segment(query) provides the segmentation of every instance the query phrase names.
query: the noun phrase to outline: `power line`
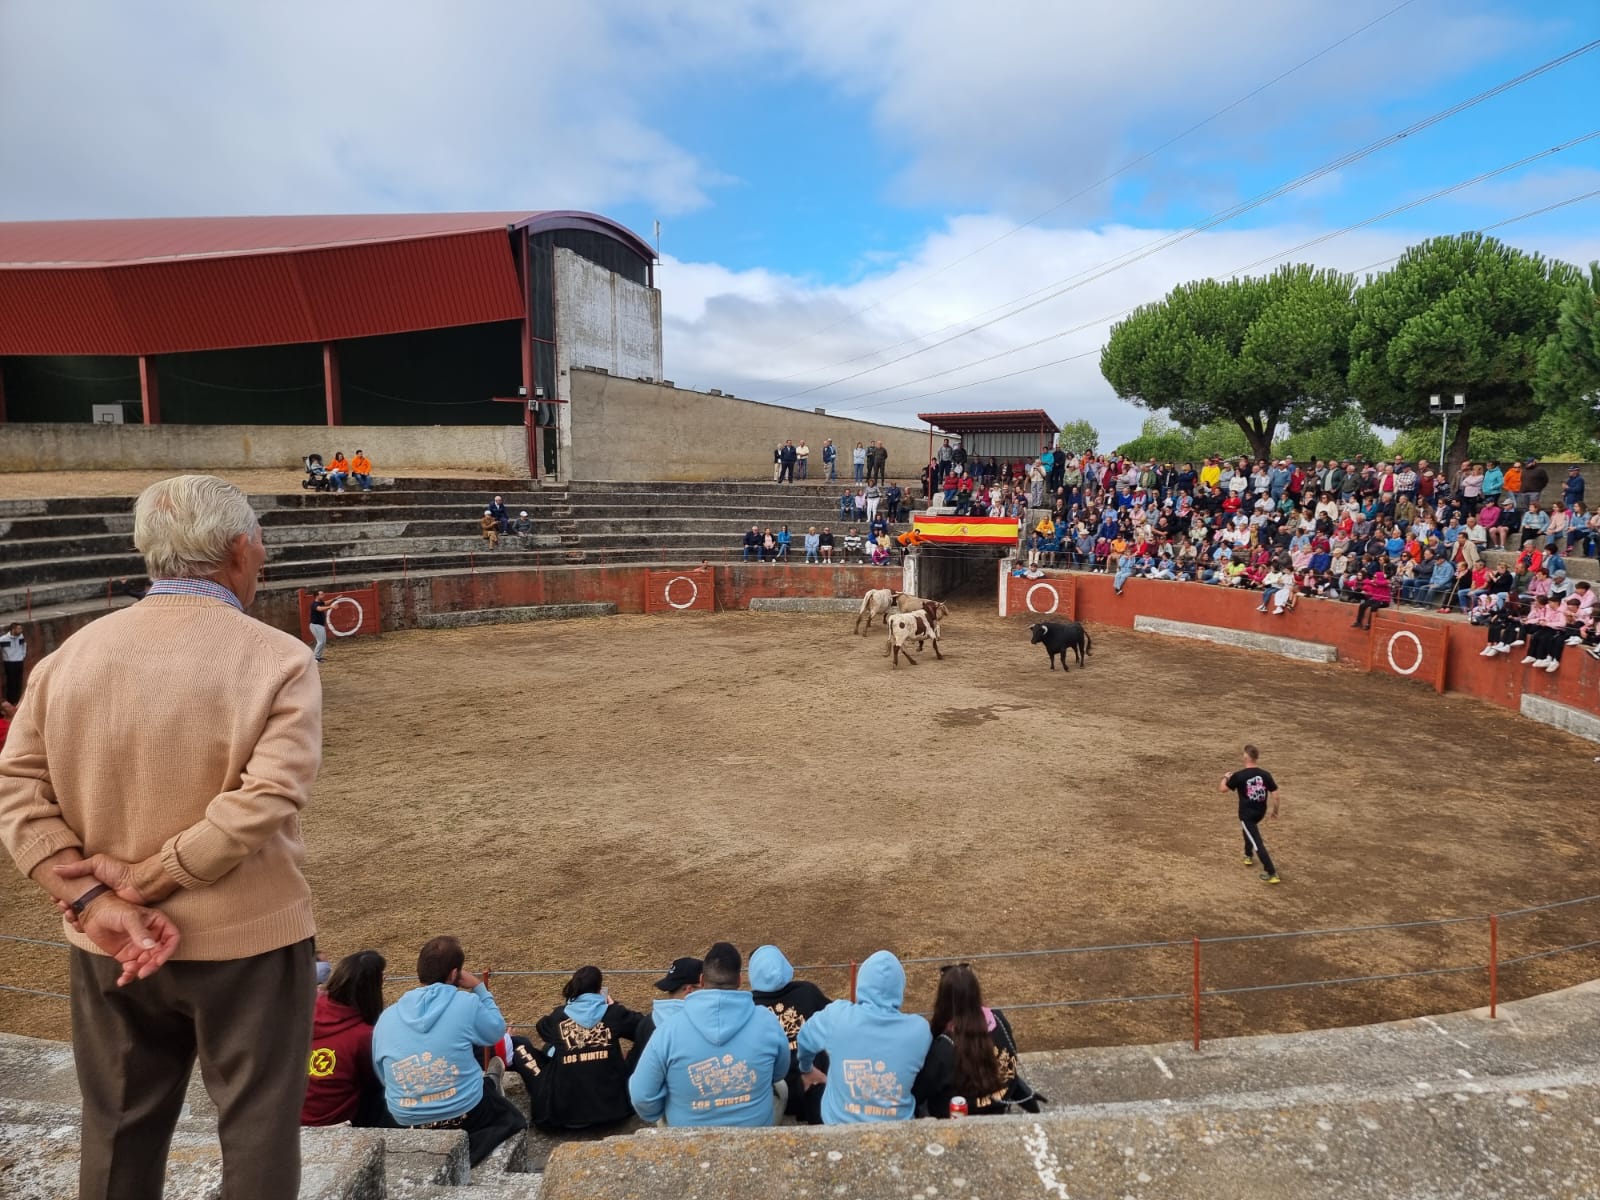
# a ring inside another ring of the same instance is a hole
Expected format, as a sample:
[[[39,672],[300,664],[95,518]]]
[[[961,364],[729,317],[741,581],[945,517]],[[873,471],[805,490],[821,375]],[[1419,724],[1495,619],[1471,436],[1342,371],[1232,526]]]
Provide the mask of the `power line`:
[[[1370,217],[1272,254],[1227,272],[1227,276],[1235,276],[1405,212],[1600,137],[1600,130],[1595,130],[1555,146],[1452,185]],[[1018,346],[913,379],[851,395],[833,402],[839,405],[924,382],[1031,349],[1046,343],[1105,323],[1133,311],[1133,306],[1110,315],[1089,321]],[[1576,197],[1564,203],[1571,203],[1583,197]],[[1558,206],[1546,206],[1545,211]]]
[[[789,349],[845,322],[868,312],[989,249],[1055,213],[1065,206],[1123,175],[1244,104],[1413,4],[1417,0],[1403,0],[1395,6],[1177,134],[1032,217],[1016,225],[972,250],[912,280],[888,295],[809,332],[784,349]],[[831,364],[820,369],[843,365],[880,352],[874,351]],[[786,380],[804,372],[798,371],[779,378]]]
[[[1534,217],[1539,216],[1590,199],[1600,197],[1600,189],[1590,191],[1479,228],[1474,232],[1485,233]],[[1360,274],[1397,262],[1402,255],[1395,255],[1355,269],[1352,274]]]
[[[1429,128],[1600,48],[1599,38],[1478,93],[1357,150],[1341,156],[1308,173],[1221,212],[1183,230],[1151,242],[1135,250],[1080,271],[1009,302],[1028,301],[1000,315],[870,367],[778,397],[774,404],[829,388],[917,356],[1032,309],[1234,219]]]
[[[914,401],[999,381],[1079,360],[1101,352],[1098,346],[1091,349],[1056,359],[996,375],[952,385],[947,387],[895,398],[873,404],[856,406],[852,409],[838,409],[839,413],[865,411],[893,404],[909,403]],[[1595,189],[1480,227],[1472,232],[1485,233],[1545,214],[1587,200],[1600,198],[1600,189]],[[1061,334],[1053,335],[1019,349],[1026,349],[1069,333],[1080,332],[1093,327],[1097,327],[1134,311],[1135,305],[1078,326]],[[1397,261],[1400,255],[1396,255],[1351,272],[1356,274]],[[959,370],[980,364],[1000,355],[984,359],[976,360],[950,370]],[[1369,223],[1369,220],[1340,231],[1342,233]],[[1249,268],[1241,267],[1227,274],[1235,275]],[[911,386],[917,381],[913,380],[897,386]],[[1591,138],[1600,134],[1598,130],[1584,137]],[[1445,192],[1459,190],[1460,185]]]

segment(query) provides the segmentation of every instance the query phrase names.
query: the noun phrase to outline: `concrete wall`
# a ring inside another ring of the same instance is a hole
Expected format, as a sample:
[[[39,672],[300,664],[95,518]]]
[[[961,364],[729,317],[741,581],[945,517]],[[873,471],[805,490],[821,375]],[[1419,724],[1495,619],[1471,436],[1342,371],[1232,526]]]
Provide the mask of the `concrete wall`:
[[[634,283],[566,249],[557,249],[555,256],[556,294],[557,398],[570,403],[573,368],[598,368],[622,378],[659,380],[663,373],[661,298],[658,290]],[[585,450],[591,450],[574,431],[571,403],[557,407],[558,451],[558,476],[563,479],[611,478],[587,475],[577,466]]]
[[[822,477],[821,448],[830,435],[841,452],[840,475],[850,477],[850,451],[857,441],[883,440],[889,452],[888,476],[903,483],[918,478],[928,459],[928,433],[651,383],[582,370],[570,372],[571,478],[590,480],[686,480],[771,479],[773,447],[786,439],[807,439],[811,450],[810,479]]]
[[[380,475],[399,465],[409,469],[481,470],[486,475],[527,478],[526,429],[517,426],[363,426],[197,425],[96,425],[88,423],[27,423],[0,425],[0,471],[295,468],[306,454],[316,450],[329,460],[336,448],[351,454],[358,447],[367,451]]]

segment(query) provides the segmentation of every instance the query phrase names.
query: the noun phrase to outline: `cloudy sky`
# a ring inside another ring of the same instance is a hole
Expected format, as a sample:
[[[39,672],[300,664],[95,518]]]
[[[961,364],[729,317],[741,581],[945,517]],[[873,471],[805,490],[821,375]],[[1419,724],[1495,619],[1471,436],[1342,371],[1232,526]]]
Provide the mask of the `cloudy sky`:
[[[989,0],[584,0],[217,3],[213,0],[2,0],[0,13],[0,219],[259,213],[581,208],[613,215],[649,238],[660,220],[667,373],[680,384],[910,424],[918,411],[1044,406],[1058,419],[1089,418],[1110,445],[1135,433],[1144,413],[1114,398],[1095,365],[1108,321],[1185,280],[1302,259],[1345,270],[1376,269],[1418,237],[1488,226],[1516,245],[1579,262],[1600,257],[1600,138],[1544,153],[1600,129],[1600,50],[1591,51],[1431,125],[1446,110],[1600,39],[1598,0]],[[1292,183],[1282,196],[1233,212]]]

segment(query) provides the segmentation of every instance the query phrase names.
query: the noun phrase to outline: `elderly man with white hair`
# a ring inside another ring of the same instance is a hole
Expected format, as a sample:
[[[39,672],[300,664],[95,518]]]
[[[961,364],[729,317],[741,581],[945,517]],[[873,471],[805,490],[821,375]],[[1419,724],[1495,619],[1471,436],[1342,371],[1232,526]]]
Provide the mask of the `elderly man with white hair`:
[[[265,555],[259,524],[244,495],[223,480],[191,474],[154,483],[136,501],[133,536],[153,580],[144,600],[91,622],[38,664],[0,760],[0,844],[63,911],[70,950],[72,1037],[82,1100],[80,1196],[158,1197],[162,1192],[168,1148],[196,1058],[217,1111],[225,1195],[234,1200],[296,1196],[300,1177],[299,1116],[305,1088],[315,990],[314,928],[299,820],[321,761],[321,690],[311,651],[300,640],[247,616]]]

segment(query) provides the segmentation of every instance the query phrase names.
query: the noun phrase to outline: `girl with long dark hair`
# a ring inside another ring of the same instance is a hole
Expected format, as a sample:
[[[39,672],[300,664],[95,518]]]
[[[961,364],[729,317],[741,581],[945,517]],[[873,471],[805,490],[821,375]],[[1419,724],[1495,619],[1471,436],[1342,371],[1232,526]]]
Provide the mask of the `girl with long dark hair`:
[[[968,963],[958,963],[942,967],[931,1024],[935,1038],[913,1089],[923,1114],[942,1119],[949,1117],[952,1096],[966,1099],[970,1116],[1006,1113],[1014,1103],[1037,1112],[1039,1099],[1021,1078],[1014,1034],[1003,1012],[985,1007],[978,978]]]
[[[325,1126],[349,1122],[360,1127],[393,1127],[385,1102],[383,1088],[373,1065],[371,1045],[373,1027],[384,1007],[383,980],[386,962],[382,954],[370,949],[344,957],[332,970],[325,990],[317,996],[307,1092],[302,1109],[301,1125]]]
[[[634,1042],[643,1016],[611,1000],[598,967],[590,965],[577,969],[562,990],[563,1003],[537,1022],[536,1030],[544,1046],[537,1051],[527,1039],[515,1037],[512,1067],[521,1075],[529,1093],[532,1121],[546,1130],[574,1130],[616,1125],[634,1115],[627,1088],[629,1073],[621,1041]]]

